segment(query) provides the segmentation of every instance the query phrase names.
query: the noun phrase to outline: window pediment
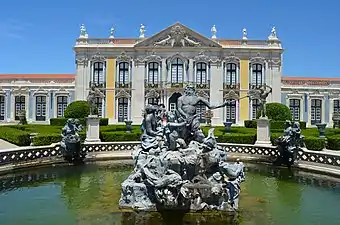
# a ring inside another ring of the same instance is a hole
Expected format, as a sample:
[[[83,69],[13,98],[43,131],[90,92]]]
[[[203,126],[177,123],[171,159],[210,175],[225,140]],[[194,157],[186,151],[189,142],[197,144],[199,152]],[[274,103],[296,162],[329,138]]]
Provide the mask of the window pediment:
[[[62,95],[66,96],[70,96],[70,92],[64,88],[61,88],[55,92],[55,95],[60,95],[58,96]]]
[[[224,99],[229,99],[238,100],[239,99],[239,95],[234,91],[232,90],[230,91],[224,95]]]
[[[100,52],[96,52],[91,58],[91,61],[94,62],[100,62],[104,63],[106,61],[106,57],[102,56]]]
[[[249,59],[249,62],[252,64],[263,64],[267,61],[266,60],[264,57],[262,57],[260,53],[259,54],[258,52],[256,56]]]
[[[131,57],[127,55],[125,51],[124,51],[116,58],[117,64],[121,62],[125,62],[130,63],[132,58]]]
[[[119,91],[116,95],[117,100],[119,98],[131,98],[131,96],[127,91],[123,89],[124,90]]]
[[[33,96],[41,95],[45,95],[45,96],[49,94],[49,92],[41,87],[40,87],[35,91],[33,92]]]

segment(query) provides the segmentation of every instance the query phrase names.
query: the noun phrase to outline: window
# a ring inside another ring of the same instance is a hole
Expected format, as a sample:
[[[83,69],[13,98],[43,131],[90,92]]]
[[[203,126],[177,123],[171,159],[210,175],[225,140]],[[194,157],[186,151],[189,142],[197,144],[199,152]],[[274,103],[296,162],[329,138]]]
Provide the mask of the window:
[[[263,73],[262,75],[263,66],[260,64],[253,64],[252,67],[252,83],[256,85],[260,85],[263,84]]]
[[[5,97],[4,95],[0,95],[0,120],[5,120]]]
[[[183,61],[181,59],[177,58],[173,60],[171,66],[171,83],[182,83],[183,81],[183,66],[184,68]]]
[[[148,104],[154,105],[158,105],[159,101],[159,99],[157,98],[148,98]]]
[[[260,108],[260,100],[256,99],[252,100],[252,119],[256,119],[257,112]]]
[[[157,84],[158,82],[158,70],[159,64],[155,62],[150,62],[148,66],[148,83],[151,84]]]
[[[94,63],[93,64],[93,76],[92,83],[96,85],[99,85],[104,84],[104,63],[102,62],[96,62]]]
[[[311,99],[311,125],[314,125],[321,122],[322,114],[321,116],[322,110],[322,100],[318,99]]]
[[[95,104],[97,108],[98,112],[98,115],[101,116],[102,116],[102,108],[103,110],[102,98],[96,97]]]
[[[292,119],[296,121],[300,121],[300,100],[298,99],[290,99],[289,102],[289,107],[291,111],[292,115]]]
[[[118,122],[125,122],[123,121],[128,120],[128,98],[119,98],[118,101]]]
[[[36,117],[36,121],[45,121],[46,119],[46,96],[36,96],[36,112],[35,110]]]
[[[15,96],[15,120],[20,120],[19,115],[21,110],[25,110],[25,96]]]
[[[57,117],[64,117],[64,112],[68,104],[68,97],[66,96],[57,96]]]
[[[198,103],[196,106],[196,113],[198,116],[198,120],[199,118],[200,123],[205,123],[206,121],[205,113],[206,109],[206,106],[203,104],[205,103],[199,102]]]
[[[228,63],[226,66],[226,78],[225,83],[228,85],[234,85],[236,84],[237,74],[237,65],[234,63]]]
[[[227,103],[225,110],[226,108],[226,121],[229,122],[236,123],[236,101],[232,99],[226,99]]]
[[[128,84],[129,82],[129,63],[125,62],[120,62],[119,65],[119,72],[118,83],[121,84]]]
[[[207,65],[208,64],[204,63],[201,62],[196,64],[196,80],[197,84],[206,84],[207,82]]]
[[[171,112],[175,112],[176,110],[176,103],[170,103],[169,107]]]
[[[333,114],[335,114],[340,113],[340,100],[334,100],[333,103]]]

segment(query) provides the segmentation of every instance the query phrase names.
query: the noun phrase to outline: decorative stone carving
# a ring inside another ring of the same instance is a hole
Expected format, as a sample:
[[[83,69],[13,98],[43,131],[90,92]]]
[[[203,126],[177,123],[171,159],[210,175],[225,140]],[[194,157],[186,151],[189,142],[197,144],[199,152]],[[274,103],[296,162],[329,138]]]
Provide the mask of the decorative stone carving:
[[[199,91],[196,91],[197,96],[201,97],[207,100],[210,98],[209,93],[208,95],[205,91],[201,90],[197,90]]]
[[[131,59],[132,59],[131,57],[127,55],[125,51],[124,51],[117,57],[116,61],[117,59],[117,62],[126,62],[130,63]]]
[[[106,57],[101,55],[101,53],[97,51],[91,58],[91,61],[94,62],[104,62],[106,61]]]
[[[260,53],[256,53],[258,54],[254,57],[250,58],[249,62],[253,64],[258,63],[263,64],[267,61],[266,60],[263,56],[262,58]]]
[[[63,95],[70,96],[70,92],[63,87],[62,87],[54,93],[56,94],[54,95]]]
[[[248,39],[247,36],[247,32],[246,28],[243,28],[242,33],[242,38],[243,40],[247,40]]]
[[[148,98],[146,99],[151,98],[159,98],[160,94],[156,91],[153,89],[152,89],[149,91],[148,92],[145,96],[145,98]]]
[[[111,27],[110,32],[110,36],[109,37],[110,39],[114,39],[114,34],[115,36],[114,32],[115,34],[115,28],[113,27]]]
[[[125,90],[123,89],[119,91],[116,95],[116,99],[121,98],[131,98],[131,95]]]
[[[182,55],[178,52],[177,53],[172,56],[171,56],[166,59],[167,65],[168,68],[166,69],[169,69],[171,64],[173,60],[177,58],[181,59],[186,66],[187,67],[188,67],[189,61],[190,60],[186,57]]]
[[[223,59],[225,63],[232,63],[239,64],[240,60],[240,58],[236,57],[234,52],[232,52],[228,55],[230,56],[228,56]]]
[[[177,26],[172,27],[170,33],[166,37],[162,38],[154,43],[155,46],[162,46],[181,47],[187,47],[185,46],[197,47],[201,45],[201,43],[192,39],[192,37],[189,37],[186,33],[185,29],[179,25],[175,25]]]
[[[139,33],[139,38],[145,38],[145,30],[146,32],[145,27],[142,23],[140,26]]]
[[[211,29],[212,37],[210,38],[214,39],[218,38],[216,36],[217,30],[215,25],[213,25]]]
[[[277,40],[278,39],[275,25],[273,28],[272,26],[271,32],[268,38],[270,40]]]
[[[15,95],[25,95],[29,93],[29,89],[24,87],[19,86],[18,88],[12,88],[11,92]]]
[[[229,91],[226,95],[225,93],[224,99],[228,99],[237,100],[239,99],[239,95],[234,91],[233,90]]]
[[[88,59],[85,57],[77,57],[76,60],[76,64],[79,65],[86,65],[88,63]]]
[[[143,57],[136,58],[135,61],[135,62],[139,63],[150,62],[156,62],[161,63],[162,59],[160,56],[156,55],[155,51],[154,53],[153,51],[152,54],[143,58]]]
[[[206,56],[204,53],[204,51],[200,51],[202,52],[199,52],[199,54],[193,58],[195,62],[202,62],[209,63],[210,61],[210,57]]]
[[[42,87],[40,86],[37,90],[33,92],[33,96],[38,95],[48,95],[49,92]]]
[[[88,38],[88,34],[84,24],[81,24],[80,29],[80,34],[79,38]]]
[[[281,59],[276,59],[270,58],[272,59],[267,60],[269,67],[273,68],[274,67],[280,67],[281,65]]]

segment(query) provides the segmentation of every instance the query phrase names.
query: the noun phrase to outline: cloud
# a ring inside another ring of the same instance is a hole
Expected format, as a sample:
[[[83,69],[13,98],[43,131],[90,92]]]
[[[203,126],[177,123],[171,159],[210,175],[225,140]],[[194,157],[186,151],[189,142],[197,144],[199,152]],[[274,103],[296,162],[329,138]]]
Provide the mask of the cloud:
[[[20,39],[20,40],[24,39],[25,36],[24,35],[28,28],[32,26],[30,23],[21,21],[17,19],[11,18],[8,19],[1,22],[0,23],[0,29],[2,34],[1,36],[2,38],[17,39],[17,40]]]

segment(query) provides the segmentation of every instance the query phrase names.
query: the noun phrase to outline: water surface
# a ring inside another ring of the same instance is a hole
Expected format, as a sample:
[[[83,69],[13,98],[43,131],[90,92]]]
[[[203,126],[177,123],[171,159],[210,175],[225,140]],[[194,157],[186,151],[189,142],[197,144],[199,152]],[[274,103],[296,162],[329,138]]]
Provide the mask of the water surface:
[[[120,196],[120,183],[130,174],[131,168],[126,166],[105,163],[105,165],[92,165],[44,168],[14,174],[0,178],[0,224],[7,225],[71,225],[75,224],[126,225],[163,225],[197,224],[204,225],[226,224],[261,225],[322,225],[338,225],[340,220],[339,206],[340,200],[340,183],[336,180],[295,171],[290,172],[286,169],[277,169],[265,166],[253,165],[248,165],[248,170],[246,174],[246,182],[242,184],[242,190],[240,202],[240,213],[235,217],[221,213],[190,214],[183,216],[178,213],[167,215],[161,215],[157,213],[137,214],[130,212],[121,212],[118,207],[118,203]]]

